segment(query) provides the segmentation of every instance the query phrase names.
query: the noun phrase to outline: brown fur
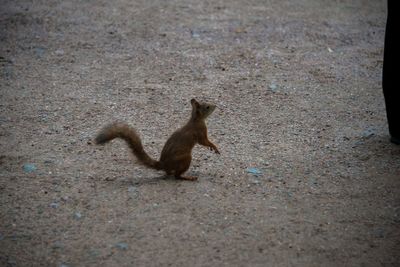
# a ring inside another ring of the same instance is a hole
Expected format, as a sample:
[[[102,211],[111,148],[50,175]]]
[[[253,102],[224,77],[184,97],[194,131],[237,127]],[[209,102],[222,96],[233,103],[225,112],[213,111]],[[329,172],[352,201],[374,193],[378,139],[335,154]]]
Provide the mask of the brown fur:
[[[158,170],[163,170],[168,174],[179,178],[191,180],[196,180],[196,177],[183,177],[182,174],[188,170],[192,158],[191,154],[193,147],[197,144],[203,145],[208,147],[212,150],[219,154],[217,147],[213,143],[208,140],[205,120],[214,110],[216,106],[205,103],[200,103],[193,99],[191,100],[192,108],[192,114],[190,119],[187,124],[173,133],[166,142],[162,151],[159,161],[152,159],[144,150],[139,136],[133,128],[124,123],[113,123],[102,129],[95,139],[96,144],[104,144],[116,138],[120,138],[126,141],[134,154],[144,166]]]

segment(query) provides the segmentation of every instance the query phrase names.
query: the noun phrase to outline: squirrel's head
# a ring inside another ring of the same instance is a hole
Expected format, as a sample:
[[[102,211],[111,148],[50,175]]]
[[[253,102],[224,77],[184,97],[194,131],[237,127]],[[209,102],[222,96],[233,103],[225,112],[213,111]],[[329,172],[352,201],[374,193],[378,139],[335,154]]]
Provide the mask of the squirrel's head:
[[[192,111],[192,118],[201,118],[205,119],[215,110],[216,106],[212,104],[203,102],[199,102],[194,99],[191,99]]]

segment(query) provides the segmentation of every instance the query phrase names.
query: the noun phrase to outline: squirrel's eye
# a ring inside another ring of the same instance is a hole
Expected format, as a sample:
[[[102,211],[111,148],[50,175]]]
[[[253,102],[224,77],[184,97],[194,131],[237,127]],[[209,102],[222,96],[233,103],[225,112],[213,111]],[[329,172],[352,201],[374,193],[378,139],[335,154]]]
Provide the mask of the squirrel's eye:
[[[207,106],[206,109],[209,109],[211,107]]]

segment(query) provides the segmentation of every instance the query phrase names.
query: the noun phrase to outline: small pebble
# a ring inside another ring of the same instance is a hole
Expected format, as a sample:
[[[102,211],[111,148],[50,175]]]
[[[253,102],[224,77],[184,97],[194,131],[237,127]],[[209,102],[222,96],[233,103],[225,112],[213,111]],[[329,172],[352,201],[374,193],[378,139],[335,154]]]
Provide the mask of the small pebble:
[[[258,168],[250,167],[252,168],[247,168],[246,170],[247,172],[256,176],[258,176],[262,174],[262,173]]]
[[[43,57],[46,51],[46,48],[42,47],[35,47],[34,49],[35,53],[39,58]]]
[[[129,186],[128,188],[128,192],[137,192],[137,190],[138,192],[137,187],[133,186]]]
[[[60,56],[64,55],[64,50],[62,49],[57,49],[55,52],[56,55]]]
[[[50,204],[50,207],[55,209],[59,207],[59,203],[54,202]]]
[[[384,229],[380,228],[376,228],[378,229],[375,229],[373,233],[376,238],[383,238],[385,237],[385,233]]]
[[[123,242],[120,242],[116,244],[115,247],[122,250],[127,250],[128,248],[128,244]]]
[[[74,218],[78,220],[82,218],[82,214],[79,212],[75,212],[74,217]]]
[[[56,241],[53,245],[53,247],[51,248],[56,249],[60,249],[64,248],[64,244],[60,241]]]
[[[95,258],[99,256],[100,254],[100,252],[99,251],[94,249],[90,249],[89,251],[89,255],[93,258]]]
[[[367,138],[369,138],[375,135],[376,134],[374,129],[370,128],[368,128],[362,132],[362,137]]]
[[[277,90],[277,85],[273,83],[268,86],[268,87],[272,92],[276,92]]]
[[[200,36],[200,34],[194,31],[191,31],[191,36],[194,38],[199,38]]]
[[[37,170],[37,169],[36,165],[31,163],[28,163],[23,165],[23,170],[28,173],[31,173]]]
[[[16,263],[16,261],[12,259],[9,259],[7,262],[8,265],[6,266],[17,266]]]
[[[354,148],[358,146],[364,145],[366,143],[364,141],[358,140],[360,141],[356,141],[353,145],[352,148]]]

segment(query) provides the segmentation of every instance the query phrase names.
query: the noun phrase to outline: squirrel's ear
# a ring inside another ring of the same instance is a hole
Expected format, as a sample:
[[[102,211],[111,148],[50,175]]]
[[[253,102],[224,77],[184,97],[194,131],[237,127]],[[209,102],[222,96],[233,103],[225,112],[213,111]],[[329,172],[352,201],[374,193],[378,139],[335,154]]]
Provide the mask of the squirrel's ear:
[[[198,102],[193,98],[192,100],[191,98],[191,102],[190,100],[192,107],[194,105],[198,106]]]

